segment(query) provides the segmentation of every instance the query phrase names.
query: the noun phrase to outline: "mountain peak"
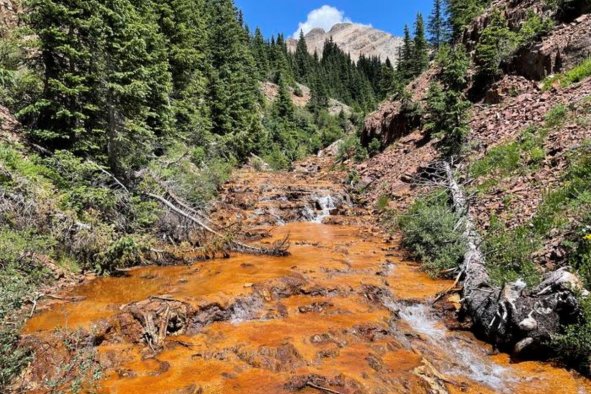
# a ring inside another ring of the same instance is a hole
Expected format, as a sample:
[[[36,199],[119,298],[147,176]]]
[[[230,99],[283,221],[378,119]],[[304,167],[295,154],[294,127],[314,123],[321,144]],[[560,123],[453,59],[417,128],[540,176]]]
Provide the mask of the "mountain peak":
[[[321,56],[325,41],[331,39],[344,51],[350,54],[352,59],[356,61],[363,55],[368,57],[375,56],[380,57],[384,62],[388,57],[394,65],[397,61],[398,51],[403,42],[401,38],[379,30],[367,25],[352,23],[338,23],[327,32],[320,28],[316,28],[307,33],[305,37],[309,52],[312,54],[316,51]],[[293,39],[287,41],[289,51],[295,51],[298,40]]]

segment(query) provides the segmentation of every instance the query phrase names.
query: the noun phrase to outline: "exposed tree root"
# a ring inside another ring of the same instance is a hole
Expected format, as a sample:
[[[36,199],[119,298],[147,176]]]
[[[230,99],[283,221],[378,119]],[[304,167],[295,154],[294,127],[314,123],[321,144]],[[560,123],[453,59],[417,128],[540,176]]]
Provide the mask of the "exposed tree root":
[[[443,163],[442,167],[447,177],[447,186],[451,194],[455,210],[465,218],[464,234],[468,247],[461,268],[461,277],[463,277],[463,294],[462,307],[463,313],[471,319],[475,331],[500,347],[511,350],[518,355],[535,355],[546,350],[552,335],[558,333],[562,325],[573,320],[580,311],[574,292],[584,290],[580,280],[564,268],[546,275],[542,284],[530,290],[522,280],[506,284],[503,288],[494,285],[487,272],[485,258],[480,248],[481,240],[468,209],[468,201],[462,188],[455,178],[450,163]]]

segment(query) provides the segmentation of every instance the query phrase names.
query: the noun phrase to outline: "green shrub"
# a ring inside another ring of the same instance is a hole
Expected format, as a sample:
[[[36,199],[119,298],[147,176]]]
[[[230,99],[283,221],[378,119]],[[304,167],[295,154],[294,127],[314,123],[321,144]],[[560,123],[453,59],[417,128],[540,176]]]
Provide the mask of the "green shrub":
[[[545,119],[545,126],[551,128],[556,127],[562,125],[565,121],[569,111],[567,107],[562,104],[560,104],[550,109],[550,111],[546,114]]]
[[[372,157],[379,153],[382,147],[382,145],[379,139],[377,138],[373,138],[369,144],[367,149],[368,153],[369,156]]]
[[[538,167],[541,162],[546,158],[546,152],[544,148],[544,143],[548,133],[547,128],[537,128],[532,126],[527,128],[516,141],[511,142],[500,145],[493,148],[482,158],[471,165],[470,170],[471,175],[477,178],[483,176],[495,174],[501,178],[511,175],[518,171],[528,171]]]
[[[17,376],[20,372],[28,363],[30,359],[30,351],[18,347],[19,338],[17,328],[15,327],[6,328],[0,327],[0,390],[7,389],[13,378]]]
[[[591,297],[579,297],[579,303],[582,312],[577,321],[572,324],[565,326],[562,333],[553,337],[552,342],[557,349],[557,353],[569,361],[577,363],[579,368],[589,368],[591,360],[589,356],[591,353]]]
[[[388,207],[390,202],[390,198],[388,194],[381,194],[376,202],[376,209],[381,212],[382,212],[386,211]]]
[[[519,168],[520,160],[520,153],[519,144],[516,142],[498,146],[493,148],[487,153],[485,157],[473,163],[470,169],[471,175],[475,177],[478,177],[491,174],[495,171],[501,170],[505,174],[511,173]]]
[[[357,162],[361,162],[368,158],[368,153],[367,149],[362,146],[359,136],[355,134],[351,134],[347,136],[339,146],[336,158],[336,163],[342,163],[348,160],[352,159]]]
[[[484,243],[482,249],[486,256],[487,268],[493,282],[501,286],[508,282],[514,281],[520,278],[530,285],[534,285],[540,282],[540,274],[536,269],[532,259],[532,254],[542,245],[539,237],[534,236],[528,228],[524,226],[510,230],[505,228],[505,225],[495,217],[492,217],[490,226],[485,233],[483,239]]]
[[[528,17],[523,23],[517,35],[517,40],[518,46],[526,45],[530,43],[542,35],[547,33],[553,28],[555,23],[552,19],[541,16],[537,14],[532,11],[529,11]]]
[[[408,211],[398,218],[398,225],[402,234],[402,245],[411,252],[411,257],[421,263],[426,271],[433,277],[441,276],[443,272],[456,268],[460,265],[467,247],[462,232],[464,227],[458,224],[463,219],[448,206],[448,197],[446,191],[438,191],[415,202]]]
[[[482,33],[475,50],[475,62],[478,68],[478,73],[481,80],[493,80],[500,75],[502,71],[500,65],[518,48],[518,35],[509,29],[507,21],[505,17],[501,12],[497,10],[493,14],[489,23]]]

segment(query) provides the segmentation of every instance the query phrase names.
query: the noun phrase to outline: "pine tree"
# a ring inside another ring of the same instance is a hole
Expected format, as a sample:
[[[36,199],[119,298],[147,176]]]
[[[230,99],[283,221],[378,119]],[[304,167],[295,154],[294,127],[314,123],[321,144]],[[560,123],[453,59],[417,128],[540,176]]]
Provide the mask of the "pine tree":
[[[264,38],[260,29],[257,27],[255,31],[255,35],[251,41],[251,50],[256,62],[258,72],[260,79],[267,79],[270,69],[268,54]]]
[[[295,67],[295,75],[298,82],[303,83],[308,83],[307,77],[309,76],[311,69],[311,58],[309,54],[307,44],[304,36],[303,31],[300,31],[300,36],[296,48],[294,61]]]
[[[279,74],[278,80],[278,84],[279,88],[278,95],[274,103],[274,108],[273,108],[275,115],[284,120],[293,120],[294,114],[294,107],[290,92],[287,84],[282,74]]]
[[[428,66],[429,62],[429,50],[428,43],[425,36],[424,20],[423,19],[422,14],[418,13],[416,19],[415,26],[413,50],[412,63],[413,75],[417,76],[423,72]]]
[[[489,2],[489,0],[447,0],[447,9],[449,13],[449,23],[452,29],[453,37],[458,38],[461,34],[465,26],[472,21],[475,17],[481,13],[484,8]]]
[[[169,100],[171,81],[164,40],[155,21],[155,16],[148,8],[139,10],[143,3],[134,4],[128,0],[120,0],[72,2],[65,0],[36,0],[31,2],[31,26],[39,36],[45,73],[45,88],[42,98],[25,110],[25,114],[31,115],[37,130],[34,136],[42,143],[51,148],[68,148],[82,154],[89,154],[110,165],[114,172],[120,175],[147,160],[159,138],[169,130],[171,124]]]
[[[258,104],[260,100],[254,59],[247,45],[245,37],[246,33],[240,24],[232,0],[207,0],[207,7],[209,38],[208,42],[209,50],[209,59],[211,63],[211,72],[209,83],[209,95],[213,130],[215,134],[219,135],[228,148],[237,158],[244,159],[253,149],[260,136],[261,128]]]
[[[97,9],[99,5],[92,1],[83,2],[80,6],[76,6],[67,1],[59,0],[32,0],[30,5],[29,23],[39,38],[41,58],[43,62],[44,86],[42,98],[21,111],[22,118],[32,129],[33,137],[40,143],[53,148],[71,148],[79,135],[83,134],[88,119],[97,108],[89,105],[90,97],[98,79],[94,65],[92,51],[96,47],[103,27],[100,19],[97,19]]]
[[[387,58],[385,64],[381,66],[382,68],[380,76],[379,87],[379,98],[383,100],[395,91],[395,71],[393,67],[389,58]]]
[[[175,129],[191,139],[195,143],[204,144],[211,127],[209,116],[209,108],[205,100],[207,80],[206,76],[208,71],[206,39],[207,35],[204,16],[204,0],[166,0],[152,3],[154,8],[158,10],[158,21],[160,28],[166,39],[169,65],[173,81],[173,90],[171,96],[171,103],[174,111],[175,123]]]
[[[443,154],[450,157],[460,154],[467,134],[469,130],[468,111],[471,105],[465,96],[464,90],[467,86],[466,75],[470,64],[468,56],[463,48],[454,48],[440,54],[440,58],[442,73],[439,81],[431,85],[427,99],[427,111],[429,122],[426,127],[429,133],[441,137],[440,148]]]
[[[97,105],[100,109],[87,129],[88,137],[79,139],[78,147],[85,151],[90,150],[95,146],[106,153],[109,165],[118,174],[124,176],[126,172],[144,164],[154,150],[159,137],[167,133],[171,125],[169,98],[172,87],[164,37],[159,32],[156,15],[142,2],[137,3],[138,10],[129,0],[108,0],[101,3],[100,11],[105,27],[103,39],[95,50],[95,61],[100,71],[101,78],[97,87]]]
[[[439,49],[442,44],[447,41],[449,33],[448,32],[448,22],[446,16],[446,11],[444,1],[446,0],[434,0],[432,13],[431,13],[428,24],[428,30],[430,38],[430,43],[435,49]]]
[[[412,78],[414,73],[413,66],[413,41],[410,34],[410,30],[407,24],[404,28],[404,33],[403,44],[399,61],[398,66],[399,71],[403,79],[407,80]]]
[[[479,79],[486,81],[493,80],[501,74],[501,64],[515,49],[517,45],[517,39],[516,34],[509,29],[507,20],[501,12],[497,11],[492,15],[489,23],[482,33],[475,51],[475,62],[478,68]]]

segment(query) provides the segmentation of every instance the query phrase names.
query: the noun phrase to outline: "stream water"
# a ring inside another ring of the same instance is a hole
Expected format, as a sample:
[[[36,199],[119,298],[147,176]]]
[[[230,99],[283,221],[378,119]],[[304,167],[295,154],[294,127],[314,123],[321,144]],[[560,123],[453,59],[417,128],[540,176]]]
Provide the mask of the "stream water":
[[[71,301],[56,300],[42,307],[24,328],[24,334],[35,341],[49,356],[38,359],[27,377],[30,391],[43,392],[41,384],[54,370],[69,362],[62,349],[49,339],[57,332],[85,329],[101,339],[94,344],[103,373],[94,388],[101,393],[408,393],[591,393],[590,381],[548,363],[530,362],[513,363],[505,354],[491,355],[491,348],[468,333],[448,330],[428,302],[439,292],[450,287],[450,282],[432,280],[411,263],[400,258],[397,245],[368,227],[298,222],[272,228],[272,237],[262,241],[270,243],[289,234],[291,242],[290,257],[238,256],[178,267],[145,267],[132,270],[122,277],[105,277],[88,281],[67,294]],[[141,328],[128,312],[130,304],[158,314],[165,305],[167,315],[177,319],[175,325],[168,324],[169,333],[157,350],[146,345]],[[332,200],[323,197],[316,208],[315,221],[321,220],[337,208]]]

